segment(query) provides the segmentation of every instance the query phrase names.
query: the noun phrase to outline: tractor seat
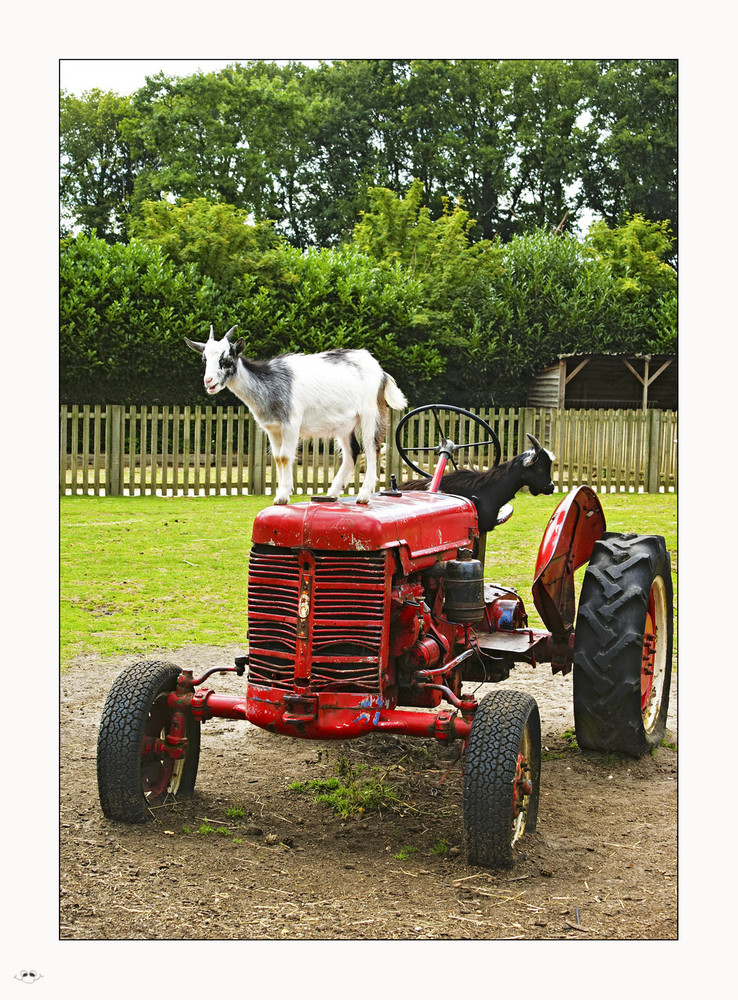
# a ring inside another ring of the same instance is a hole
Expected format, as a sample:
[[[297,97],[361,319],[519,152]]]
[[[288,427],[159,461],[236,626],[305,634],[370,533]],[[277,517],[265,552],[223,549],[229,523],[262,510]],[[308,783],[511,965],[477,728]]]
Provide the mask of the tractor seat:
[[[499,510],[495,524],[500,525],[506,522],[512,516],[514,509],[511,503],[506,503]]]

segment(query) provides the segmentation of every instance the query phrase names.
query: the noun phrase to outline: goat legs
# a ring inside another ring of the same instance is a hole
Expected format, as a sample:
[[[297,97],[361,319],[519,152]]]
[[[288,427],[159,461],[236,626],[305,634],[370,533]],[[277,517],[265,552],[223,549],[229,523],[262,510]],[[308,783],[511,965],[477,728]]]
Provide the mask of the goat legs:
[[[276,430],[267,430],[277,470],[277,490],[273,503],[281,505],[289,503],[290,498],[293,491],[293,475],[292,468],[299,439],[299,433],[289,428],[283,428],[281,432]]]
[[[362,414],[361,425],[361,431],[366,459],[366,468],[362,486],[357,496],[357,503],[367,504],[376,487],[379,449],[386,433],[386,422],[380,409]]]
[[[353,431],[347,435],[336,437],[335,441],[341,450],[342,462],[327,493],[330,496],[339,496],[353,474],[355,466],[355,459],[358,452],[358,445]]]

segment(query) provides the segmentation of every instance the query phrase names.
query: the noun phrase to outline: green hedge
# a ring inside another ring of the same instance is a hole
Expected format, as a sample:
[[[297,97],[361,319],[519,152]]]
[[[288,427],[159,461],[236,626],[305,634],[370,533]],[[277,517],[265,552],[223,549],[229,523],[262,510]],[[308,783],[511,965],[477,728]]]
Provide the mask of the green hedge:
[[[211,322],[218,337],[235,324],[250,356],[264,358],[291,351],[313,352],[335,347],[366,347],[397,380],[413,405],[437,400],[476,406],[522,404],[530,377],[561,354],[600,351],[670,353],[676,346],[676,272],[662,260],[670,242],[666,228],[635,217],[616,230],[594,225],[586,241],[538,229],[507,242],[469,242],[470,219],[458,205],[433,222],[419,201],[419,187],[414,185],[403,200],[384,188],[371,191],[372,209],[361,218],[350,245],[304,252],[277,237],[264,222],[250,227],[238,209],[204,202],[153,205],[129,245],[111,244],[90,235],[63,240],[60,267],[61,403],[192,404],[205,401],[201,362],[182,339],[206,340]]]
[[[227,284],[218,284],[192,264],[176,267],[157,246],[134,240],[128,245],[109,245],[93,236],[65,240],[61,253],[60,339],[61,403],[204,403],[201,360],[184,344],[183,337],[206,340],[211,322],[218,338],[236,323],[252,357],[263,358],[287,351],[315,352],[332,347],[367,347],[412,395],[420,396],[423,384],[443,369],[443,358],[437,347],[428,343],[422,315],[420,286],[394,265],[381,266],[353,248],[305,253],[287,245],[259,261],[259,268]]]

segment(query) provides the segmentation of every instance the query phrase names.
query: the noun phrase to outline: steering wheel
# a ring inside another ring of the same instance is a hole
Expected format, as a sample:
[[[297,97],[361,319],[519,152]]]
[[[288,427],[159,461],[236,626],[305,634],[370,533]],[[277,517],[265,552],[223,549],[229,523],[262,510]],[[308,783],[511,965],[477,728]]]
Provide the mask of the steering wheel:
[[[432,452],[440,455],[442,450],[447,453],[454,468],[458,468],[453,457],[454,452],[470,448],[477,448],[492,444],[494,448],[494,467],[499,464],[501,456],[501,448],[499,440],[493,429],[481,418],[464,409],[455,406],[442,404],[428,404],[409,411],[400,421],[396,430],[395,439],[398,451],[404,462],[415,472],[424,478],[431,479],[430,475],[419,467],[408,457],[408,453],[423,453]],[[438,415],[442,411],[449,411],[468,418],[483,428],[489,439],[479,442],[470,442],[466,444],[456,444],[445,437],[443,427]],[[409,420],[416,415],[427,411],[432,411],[441,442],[437,447],[429,446],[422,447],[404,446],[401,435]]]

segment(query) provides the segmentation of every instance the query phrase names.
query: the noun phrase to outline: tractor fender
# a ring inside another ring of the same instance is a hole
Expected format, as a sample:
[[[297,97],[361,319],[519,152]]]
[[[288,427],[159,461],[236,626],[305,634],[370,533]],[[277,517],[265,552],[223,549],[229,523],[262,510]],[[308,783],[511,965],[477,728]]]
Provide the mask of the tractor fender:
[[[605,515],[596,493],[589,486],[580,486],[568,493],[555,509],[544,532],[538,554],[532,590],[534,603],[546,626],[555,638],[559,639],[568,635],[573,629],[575,613],[574,571],[590,560],[595,543],[603,536],[606,529]]]

